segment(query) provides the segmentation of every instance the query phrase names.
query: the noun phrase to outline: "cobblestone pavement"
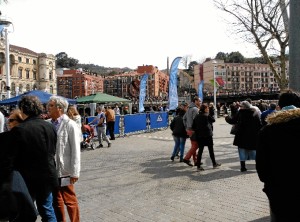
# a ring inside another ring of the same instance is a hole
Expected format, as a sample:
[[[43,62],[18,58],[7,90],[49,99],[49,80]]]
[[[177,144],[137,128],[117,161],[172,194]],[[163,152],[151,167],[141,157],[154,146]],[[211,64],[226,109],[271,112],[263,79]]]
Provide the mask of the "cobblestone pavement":
[[[170,158],[174,143],[172,139],[170,129],[119,138],[113,141],[112,147],[106,147],[94,150],[86,150],[82,152],[82,167],[80,179],[75,186],[80,206],[82,222],[122,222],[131,221],[150,222],[154,221],[169,222],[191,221],[216,222],[264,222],[270,220],[268,202],[266,197],[262,190],[262,184],[259,180],[255,168],[255,161],[246,161],[248,171],[241,174],[237,150],[232,144],[233,136],[229,134],[230,126],[222,118],[218,118],[214,126],[214,146],[216,158],[222,165],[219,169],[213,169],[208,153],[209,149],[205,148],[202,161],[205,171],[198,172],[195,167],[190,167],[176,159],[172,163]],[[186,141],[186,152],[190,147],[190,140]]]

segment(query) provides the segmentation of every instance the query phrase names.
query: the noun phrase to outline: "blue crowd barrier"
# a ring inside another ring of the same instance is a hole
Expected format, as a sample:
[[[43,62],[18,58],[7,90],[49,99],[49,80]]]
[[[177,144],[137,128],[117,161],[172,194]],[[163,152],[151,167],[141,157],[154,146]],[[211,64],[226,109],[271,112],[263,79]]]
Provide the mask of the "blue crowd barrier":
[[[120,126],[119,128],[120,122],[120,115],[116,115],[115,117],[115,121],[114,134],[119,135],[120,133]]]
[[[131,133],[137,131],[142,131],[147,129],[146,118],[146,113],[142,113],[140,114],[133,114],[125,115],[124,118],[124,133]]]
[[[156,129],[161,128],[168,127],[168,113],[166,112],[159,112],[157,113],[149,113],[150,125],[150,129]]]
[[[169,117],[168,112],[155,112],[151,113],[142,113],[123,115],[116,115],[114,131],[115,135],[123,136],[127,134],[146,132],[150,132],[151,130],[155,130],[168,127],[169,123]],[[85,118],[85,123],[90,123],[97,116],[90,116]],[[108,135],[108,130],[107,133]]]

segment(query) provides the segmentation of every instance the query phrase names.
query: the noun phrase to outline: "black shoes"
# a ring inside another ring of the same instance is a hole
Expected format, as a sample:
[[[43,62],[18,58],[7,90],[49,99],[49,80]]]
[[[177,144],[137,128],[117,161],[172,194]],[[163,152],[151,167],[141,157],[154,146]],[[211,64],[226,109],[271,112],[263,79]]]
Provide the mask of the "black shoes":
[[[247,168],[243,167],[245,168],[241,168],[240,171],[242,172],[246,172],[247,170]]]
[[[216,163],[217,164],[213,165],[213,168],[216,169],[220,167],[222,165],[220,163]]]
[[[102,148],[103,146],[104,145],[100,144],[95,148]]]
[[[187,164],[187,165],[192,167],[193,165],[190,161],[190,160],[183,159],[183,162]]]
[[[111,143],[108,143],[108,147],[111,147]]]
[[[198,166],[198,164],[196,163],[194,163],[194,166]],[[203,165],[203,162],[200,162],[200,166]]]
[[[174,156],[170,156],[172,157],[170,158],[173,163],[174,160]]]
[[[200,166],[199,168],[197,165],[197,170],[200,171],[204,171],[204,168]]]

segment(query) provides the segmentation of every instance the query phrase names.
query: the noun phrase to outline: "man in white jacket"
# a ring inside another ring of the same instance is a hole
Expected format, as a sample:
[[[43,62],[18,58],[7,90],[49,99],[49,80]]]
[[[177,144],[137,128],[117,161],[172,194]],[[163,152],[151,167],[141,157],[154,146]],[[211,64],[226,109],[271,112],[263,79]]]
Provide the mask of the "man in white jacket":
[[[71,222],[79,222],[80,218],[78,202],[75,192],[74,187],[74,183],[78,181],[80,172],[80,141],[81,141],[79,129],[75,122],[68,117],[65,113],[67,112],[68,104],[67,99],[57,96],[52,96],[49,101],[47,105],[48,112],[51,119],[50,120],[54,126],[57,132],[56,157],[56,164],[59,180],[60,185],[54,193],[54,198],[53,203],[57,219],[57,221],[66,221],[65,211],[64,209],[65,205],[66,205],[69,216]]]

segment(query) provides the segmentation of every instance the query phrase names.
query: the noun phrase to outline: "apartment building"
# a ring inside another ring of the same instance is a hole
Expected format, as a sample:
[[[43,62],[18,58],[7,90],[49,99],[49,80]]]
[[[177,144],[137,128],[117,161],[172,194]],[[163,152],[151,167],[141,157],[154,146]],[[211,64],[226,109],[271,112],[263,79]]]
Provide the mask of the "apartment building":
[[[218,85],[217,94],[223,94],[243,92],[269,92],[276,91],[280,90],[277,82],[273,73],[270,68],[268,64],[261,64],[239,63],[226,63],[222,60],[211,60],[194,66],[194,86],[198,92],[198,86],[202,78],[204,81],[204,94],[209,95],[213,95],[213,82],[214,72],[216,80],[221,79],[222,84]],[[275,65],[277,70],[280,71],[280,65]],[[288,62],[287,64],[287,71],[288,69]],[[200,78],[201,74],[203,77]]]
[[[146,87],[146,94],[148,98],[166,97],[168,93],[169,76],[155,67],[151,65],[152,66],[138,66],[137,70],[121,73],[111,76],[101,76],[93,73],[89,73],[80,69],[75,70],[61,69],[57,69],[57,94],[69,98],[73,98],[80,97],[92,94],[98,92],[103,92],[115,96],[134,100],[138,98],[139,94],[140,80],[144,73],[148,73],[149,75]]]
[[[85,96],[96,93],[97,92],[103,92],[103,78],[94,73],[91,73],[87,71],[83,71],[82,69],[57,69],[57,94],[64,97],[69,98],[75,98]]]
[[[147,97],[157,97],[164,98],[168,96],[169,84],[169,76],[168,74],[161,71],[156,67],[152,65],[145,65],[141,66],[138,66],[137,71],[140,75],[145,74],[143,73],[148,73],[149,75],[146,88],[146,93]]]
[[[10,85],[11,97],[13,97],[31,90],[40,90],[55,94],[57,86],[56,83],[56,78],[55,65],[56,57],[51,54],[41,53],[37,53],[31,50],[26,48],[13,45],[10,45],[9,49],[10,73]],[[0,44],[0,100],[6,99],[7,95],[6,61],[6,57],[4,44]]]

